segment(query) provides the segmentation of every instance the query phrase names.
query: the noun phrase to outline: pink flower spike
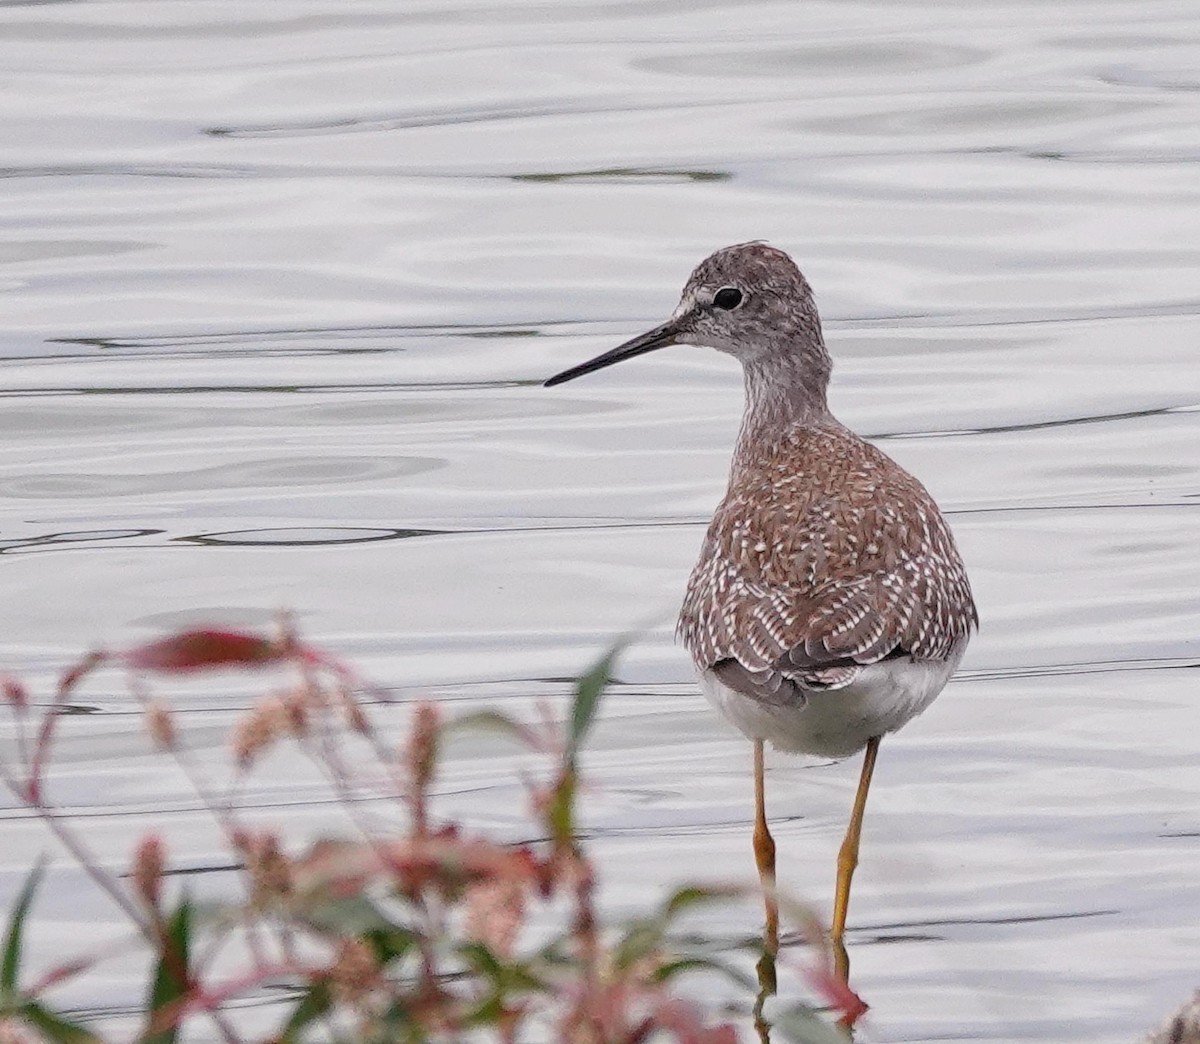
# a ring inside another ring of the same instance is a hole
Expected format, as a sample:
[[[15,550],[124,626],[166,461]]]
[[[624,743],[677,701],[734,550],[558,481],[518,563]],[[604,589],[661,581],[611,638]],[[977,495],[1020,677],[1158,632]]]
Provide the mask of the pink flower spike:
[[[28,704],[28,696],[24,685],[16,679],[6,676],[3,680],[2,685],[3,697],[5,701],[17,708],[25,708]]]
[[[101,651],[93,651],[65,672],[59,681],[58,694],[58,702],[64,701],[72,689],[86,676],[110,658],[108,653]]]
[[[144,836],[136,848],[134,857],[132,875],[136,892],[145,904],[152,909],[157,909],[160,901],[162,880],[165,860],[164,846],[160,835],[152,833]]]

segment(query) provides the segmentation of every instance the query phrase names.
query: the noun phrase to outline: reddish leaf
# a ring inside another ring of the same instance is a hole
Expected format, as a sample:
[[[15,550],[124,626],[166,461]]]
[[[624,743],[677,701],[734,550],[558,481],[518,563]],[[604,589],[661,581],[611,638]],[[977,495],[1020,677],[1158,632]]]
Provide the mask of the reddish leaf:
[[[700,1009],[691,1003],[675,998],[668,998],[656,1007],[650,1018],[650,1028],[671,1033],[680,1044],[737,1044],[738,1036],[735,1028],[729,1022],[711,1026],[706,1025]]]
[[[97,958],[93,956],[73,960],[55,967],[44,973],[40,979],[26,991],[26,995],[32,998],[36,998],[43,992],[92,968],[97,962]]]
[[[851,1029],[870,1008],[831,968],[821,967],[805,972],[810,982],[831,1008],[840,1013],[839,1025]]]
[[[214,669],[251,668],[277,663],[291,656],[295,651],[277,640],[246,632],[200,629],[182,632],[122,652],[118,657],[122,663],[137,670],[172,674]]]

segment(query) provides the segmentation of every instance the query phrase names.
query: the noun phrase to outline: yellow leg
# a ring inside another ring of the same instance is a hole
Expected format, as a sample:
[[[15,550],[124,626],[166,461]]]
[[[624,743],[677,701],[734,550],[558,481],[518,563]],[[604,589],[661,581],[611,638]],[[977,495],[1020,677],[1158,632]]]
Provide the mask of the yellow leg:
[[[851,882],[857,864],[866,802],[880,742],[880,737],[873,737],[867,743],[858,787],[848,827],[838,855],[836,888],[831,937],[836,969],[841,979],[848,984],[849,960],[844,944],[844,933],[848,910]]]
[[[756,811],[753,841],[756,861],[763,889],[766,916],[764,938],[765,951],[773,958],[778,952],[778,905],[775,895],[776,880],[775,867],[775,845],[768,826],[765,808],[764,763],[764,742],[756,739],[754,749],[754,766]]]
[[[776,993],[776,956],[778,952],[778,905],[775,895],[775,844],[770,834],[765,811],[764,742],[756,739],[754,749],[755,801],[756,809],[753,840],[755,856],[763,891],[766,916],[764,932],[764,951],[756,966],[759,988],[754,1009],[754,1025],[761,1044],[770,1044],[770,1027],[763,1014],[766,999]]]

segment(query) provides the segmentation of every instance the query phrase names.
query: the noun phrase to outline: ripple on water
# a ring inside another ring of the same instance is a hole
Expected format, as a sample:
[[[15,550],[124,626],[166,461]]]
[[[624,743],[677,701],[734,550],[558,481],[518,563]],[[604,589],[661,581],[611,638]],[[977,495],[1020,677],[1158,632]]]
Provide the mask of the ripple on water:
[[[446,461],[435,458],[407,457],[297,457],[288,459],[228,463],[217,467],[188,470],[171,470],[158,473],[94,474],[64,473],[29,475],[0,482],[0,496],[25,499],[56,498],[101,498],[109,496],[142,496],[164,493],[241,488],[264,490],[284,488],[294,490],[315,486],[363,482],[378,482],[409,477],[446,467]]]
[[[845,79],[858,76],[874,82],[892,75],[934,73],[949,69],[958,69],[984,61],[989,51],[975,47],[940,45],[925,38],[903,39],[809,42],[787,46],[769,45],[744,50],[717,47],[638,58],[631,62],[634,68],[680,76],[692,80],[698,78],[777,78],[793,82],[804,77]]]

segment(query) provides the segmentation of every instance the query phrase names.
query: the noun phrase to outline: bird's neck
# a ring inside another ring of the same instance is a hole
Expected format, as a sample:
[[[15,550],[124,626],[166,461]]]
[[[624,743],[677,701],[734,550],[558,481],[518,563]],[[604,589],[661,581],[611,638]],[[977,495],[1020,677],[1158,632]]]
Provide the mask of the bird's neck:
[[[786,356],[745,363],[744,370],[746,404],[734,459],[735,468],[753,465],[779,441],[798,428],[817,427],[835,422],[829,412],[826,393],[829,377],[829,359],[822,344],[818,351],[798,357]]]

